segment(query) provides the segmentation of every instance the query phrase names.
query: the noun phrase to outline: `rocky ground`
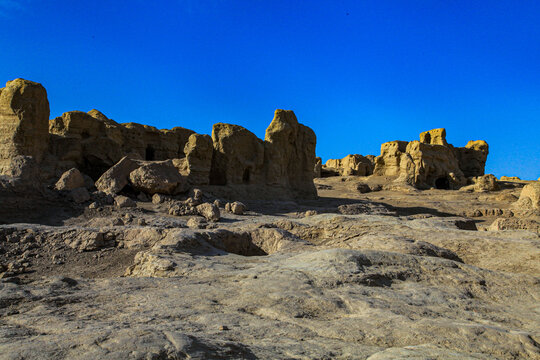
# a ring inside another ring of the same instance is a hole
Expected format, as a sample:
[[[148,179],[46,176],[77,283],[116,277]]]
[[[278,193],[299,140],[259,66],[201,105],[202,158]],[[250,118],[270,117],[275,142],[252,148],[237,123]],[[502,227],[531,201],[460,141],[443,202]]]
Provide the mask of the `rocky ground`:
[[[540,359],[540,218],[537,212],[522,212],[514,206],[526,181],[500,181],[501,190],[485,192],[441,190],[419,190],[403,185],[392,185],[381,177],[351,177],[316,178],[319,199],[306,201],[243,201],[248,209],[240,216],[220,206],[221,219],[215,223],[200,216],[172,216],[166,200],[137,199],[135,207],[122,207],[106,202],[76,204],[53,190],[43,196],[0,191],[0,359],[183,359],[226,359]],[[214,201],[209,189],[202,189],[206,201]]]

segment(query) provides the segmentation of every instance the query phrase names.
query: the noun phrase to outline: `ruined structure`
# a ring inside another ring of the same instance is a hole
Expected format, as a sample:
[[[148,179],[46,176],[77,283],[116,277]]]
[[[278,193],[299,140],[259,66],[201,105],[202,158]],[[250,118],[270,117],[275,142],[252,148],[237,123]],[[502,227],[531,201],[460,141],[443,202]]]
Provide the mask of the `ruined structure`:
[[[351,154],[353,155],[348,155],[342,159],[328,159],[322,169],[322,176],[348,176],[352,175],[359,176],[368,176],[373,174],[374,165],[372,160],[359,154]]]
[[[92,110],[87,113],[76,111],[67,112],[49,122],[50,144],[50,154],[55,156],[59,167],[64,168],[76,167],[96,179],[105,171],[125,156],[129,154],[137,154],[143,159],[151,161],[156,160],[164,160],[184,157],[184,147],[189,137],[194,131],[179,127],[168,130],[159,130],[155,127],[133,123],[120,124],[108,118],[97,110]]]
[[[476,178],[483,176],[489,148],[487,143],[483,140],[469,141],[465,147],[456,148],[446,142],[446,132],[445,128],[439,128],[420,133],[420,141],[392,141],[381,144],[381,154],[376,157],[372,155],[363,156],[357,154],[349,155],[341,159],[329,159],[321,170],[314,169],[315,177],[344,176],[368,176],[372,175],[385,177],[420,188],[436,187],[442,189],[456,189],[468,183],[474,183]]]
[[[18,156],[28,156],[40,165],[40,176],[42,181],[57,180],[59,176],[69,169],[77,169],[94,179],[98,188],[110,193],[117,193],[129,184],[133,190],[152,194],[158,192],[172,193],[189,188],[186,184],[199,186],[214,185],[253,187],[271,187],[284,196],[315,197],[316,191],[313,183],[316,137],[311,129],[299,123],[292,111],[277,110],[263,141],[241,126],[220,123],[213,125],[212,138],[178,126],[170,130],[160,130],[155,127],[133,123],[118,123],[94,109],[88,112],[71,111],[49,121],[49,108],[46,91],[40,84],[20,79],[7,82],[6,88],[0,89],[0,175],[8,175],[14,172],[9,168],[15,163],[13,159]],[[162,175],[169,180],[165,183],[156,180]],[[166,174],[157,174],[166,167]]]
[[[19,156],[31,156],[37,164],[42,161],[48,146],[49,138],[48,129],[49,107],[46,91],[41,84],[21,79],[16,79],[12,81],[8,81],[5,88],[0,88],[0,175],[10,174],[13,159]]]
[[[448,189],[459,188],[467,183],[467,177],[483,176],[488,152],[488,145],[484,140],[470,141],[464,148],[455,148],[446,142],[446,130],[441,128],[420,133],[420,141],[392,141],[381,145],[381,155],[375,159],[374,175],[397,177],[397,181],[403,181],[419,188],[434,187],[441,189]]]

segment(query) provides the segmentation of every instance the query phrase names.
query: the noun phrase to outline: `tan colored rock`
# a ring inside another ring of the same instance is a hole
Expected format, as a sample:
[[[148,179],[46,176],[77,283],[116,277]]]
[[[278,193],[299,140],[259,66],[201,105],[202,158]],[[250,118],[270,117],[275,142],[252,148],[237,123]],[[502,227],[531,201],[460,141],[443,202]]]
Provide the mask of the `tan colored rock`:
[[[466,181],[455,157],[452,148],[440,145],[430,145],[417,141],[412,141],[407,146],[406,152],[411,156],[414,166],[406,170],[408,177],[414,170],[413,183],[417,186],[431,186],[440,189],[447,189],[458,188],[466,183]]]
[[[0,89],[0,175],[5,175],[13,158],[17,156],[32,156],[36,163],[40,163],[44,156],[48,147],[49,136],[48,131],[49,105],[46,91],[41,84],[22,79],[17,79],[7,82],[5,88]]]
[[[71,190],[85,186],[85,181],[83,176],[78,169],[72,168],[64,173],[60,178],[55,185],[56,190]]]
[[[121,195],[114,197],[115,204],[117,207],[122,208],[132,207],[136,207],[136,205],[135,201],[134,201],[128,197]]]
[[[521,192],[520,196],[518,200],[513,206],[518,210],[522,210],[526,211],[531,210],[536,211],[540,211],[540,182],[532,182],[526,185],[525,185]]]
[[[313,183],[313,171],[315,164],[315,158],[316,136],[312,129],[299,123],[293,111],[279,109],[275,111],[274,118],[269,126],[266,130],[265,139],[265,158],[266,176],[267,184],[281,186],[290,189],[296,196],[306,198],[313,198],[317,196],[316,188]]]
[[[491,174],[486,174],[486,175],[475,177],[473,178],[474,186],[474,191],[479,192],[486,192],[499,190],[499,186],[497,180],[495,176]]]
[[[186,179],[181,175],[170,159],[165,161],[160,161],[146,162],[131,172],[130,171],[129,178],[130,182],[134,189],[141,191],[148,194],[153,194],[157,193],[166,194],[175,194],[186,191],[188,189]]]
[[[87,113],[79,111],[73,111],[65,113],[61,116],[50,121],[49,128],[51,135],[51,152],[62,161],[74,161],[78,167],[95,178],[99,176],[126,155],[136,153],[140,158],[150,161],[171,159],[184,157],[184,147],[190,135],[195,132],[180,127],[176,127],[170,130],[159,130],[155,127],[133,123],[119,124],[109,118],[97,110],[92,110]]]
[[[101,112],[99,110],[93,109],[87,113],[87,114],[97,119],[104,121],[109,121],[110,119]]]
[[[341,176],[349,176],[353,175],[358,176],[370,176],[373,172],[373,165],[371,161],[367,158],[361,155],[357,154],[351,154],[353,155],[348,155],[342,159],[330,159],[326,162],[325,167],[327,171],[333,171],[329,169],[332,169]]]
[[[188,220],[186,224],[189,228],[196,229],[200,229],[206,227],[207,223],[208,224],[206,219],[204,217],[200,216],[193,216]]]
[[[170,200],[171,198],[168,196],[162,194],[156,193],[152,196],[152,203],[158,205],[156,204],[161,204],[166,202]]]
[[[104,192],[108,194],[115,194],[121,191],[129,182],[129,177],[130,173],[139,167],[140,163],[130,157],[127,156],[122,158],[119,162],[109,169],[96,181],[95,185],[97,189]]]
[[[252,133],[241,126],[221,123],[218,123],[213,125],[212,134],[212,138],[214,149],[210,179],[210,183],[216,185],[257,184],[263,184],[265,175],[263,171],[265,150],[263,142]]]
[[[375,162],[374,174],[380,176],[399,176],[401,172],[401,163],[402,157],[407,157],[406,152],[408,142],[404,141],[392,141],[381,144],[381,152],[380,156],[376,157]]]
[[[236,215],[243,215],[247,208],[242,202],[235,201],[235,202],[225,204],[225,210],[228,212],[230,212]]]
[[[475,141],[469,141],[465,147],[459,148],[454,148],[458,159],[459,166],[465,177],[484,176],[485,166],[489,152],[489,146],[484,140],[477,140]]]
[[[374,174],[378,176],[387,176],[394,177],[397,182],[406,183],[421,188],[435,187],[442,189],[456,189],[466,184],[466,176],[483,176],[488,152],[488,147],[486,141],[470,141],[465,148],[455,148],[446,142],[446,132],[444,128],[427,131],[420,134],[420,141],[413,141],[409,143],[401,141],[395,141],[382,144],[381,149],[381,155],[375,158],[375,165]]]
[[[521,181],[521,179],[519,177],[515,176],[501,176],[500,179],[502,181]]]
[[[193,134],[190,135],[184,148],[184,152],[186,157],[189,182],[196,185],[204,185],[209,184],[211,167],[212,166],[213,146],[212,138],[209,135]]]
[[[439,129],[434,129],[424,132],[423,131],[420,135],[420,142],[423,143],[433,145],[437,145],[448,146],[448,144],[446,140],[446,130],[443,128],[437,128]]]
[[[122,147],[121,126],[112,120],[107,119],[103,114],[100,115],[94,112],[87,113],[80,111],[71,111],[65,113],[49,122],[49,131],[51,134],[51,152],[63,161],[74,161],[80,169],[94,177],[98,177],[111,166],[120,160],[123,155]],[[99,117],[100,118],[93,117],[90,113]]]
[[[540,223],[532,219],[505,218],[498,218],[487,228],[491,231],[512,230],[527,230],[535,232],[540,233]]]
[[[211,203],[204,203],[197,206],[196,207],[198,214],[202,216],[209,221],[215,222],[220,220],[220,213],[219,208],[215,205]]]

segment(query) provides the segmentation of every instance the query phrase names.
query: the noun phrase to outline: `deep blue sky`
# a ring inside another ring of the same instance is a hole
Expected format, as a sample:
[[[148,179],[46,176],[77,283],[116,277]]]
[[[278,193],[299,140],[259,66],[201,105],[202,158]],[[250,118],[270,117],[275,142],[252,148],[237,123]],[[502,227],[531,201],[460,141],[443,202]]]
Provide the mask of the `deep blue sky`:
[[[421,131],[439,127],[447,128],[447,140],[457,146],[464,146],[469,139],[486,139],[491,146],[486,171],[498,175],[516,175],[530,180],[540,177],[540,1],[447,1],[364,1],[333,0],[325,1],[270,1],[256,0],[234,1],[198,0],[157,1],[76,1],[0,0],[0,83],[19,77],[41,82],[47,89],[53,118],[66,111],[98,109],[119,122],[140,122],[162,128],[181,126],[203,133],[210,133],[213,122],[227,122],[242,125],[262,138],[276,108],[293,109],[301,122],[313,128],[318,136],[317,153],[324,159],[342,157],[350,153],[379,155],[381,142],[395,140],[415,140]]]

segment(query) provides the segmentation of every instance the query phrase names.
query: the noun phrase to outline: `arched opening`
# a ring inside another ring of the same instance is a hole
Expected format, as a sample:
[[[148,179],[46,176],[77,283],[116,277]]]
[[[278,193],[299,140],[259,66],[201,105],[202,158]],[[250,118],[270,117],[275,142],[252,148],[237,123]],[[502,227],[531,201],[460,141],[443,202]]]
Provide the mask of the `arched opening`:
[[[145,160],[150,161],[156,160],[155,159],[155,152],[154,148],[150,145],[148,145],[145,152]]]
[[[84,140],[89,138],[90,137],[90,133],[89,135],[88,130],[87,132],[86,130],[82,132],[81,135],[82,139]]]
[[[250,169],[248,168],[246,168],[243,173],[242,180],[243,183],[245,184],[249,184],[250,180]]]
[[[436,189],[443,189],[447,190],[450,189],[450,183],[447,177],[440,177],[436,179],[435,184]]]

